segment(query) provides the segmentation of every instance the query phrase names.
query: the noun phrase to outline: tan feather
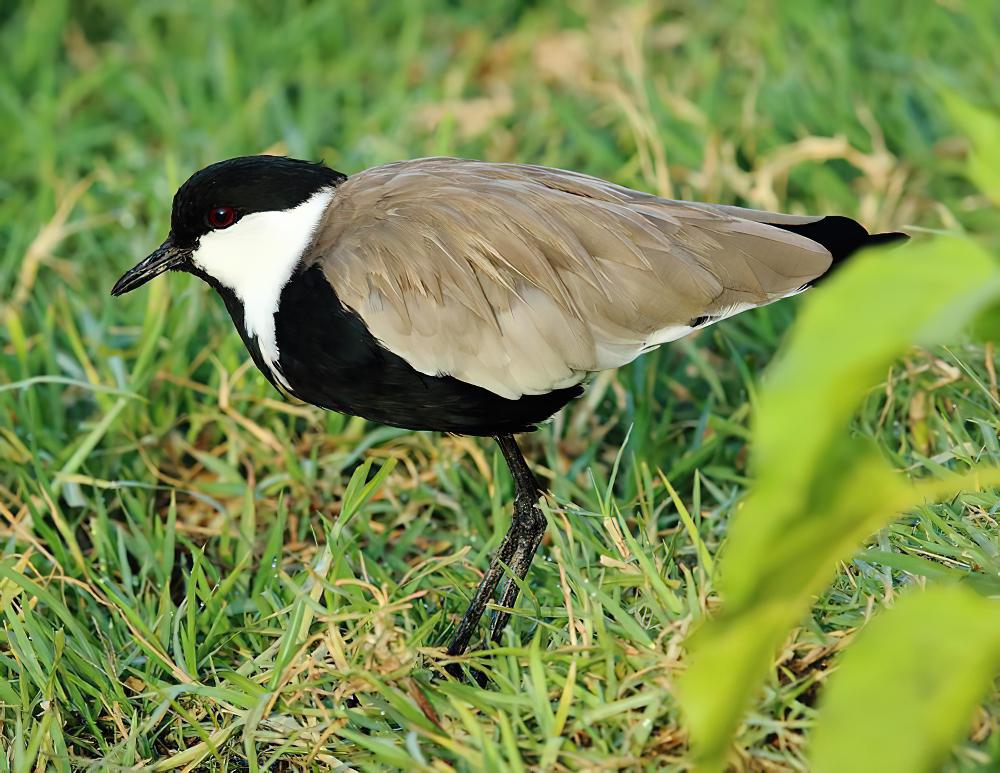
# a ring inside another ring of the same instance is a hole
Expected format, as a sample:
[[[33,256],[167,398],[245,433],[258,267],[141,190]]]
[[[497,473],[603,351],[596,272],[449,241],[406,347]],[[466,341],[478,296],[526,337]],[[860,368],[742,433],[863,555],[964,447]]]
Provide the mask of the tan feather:
[[[509,398],[541,393],[580,381],[590,372],[624,364],[649,348],[690,332],[689,321],[699,317],[722,317],[790,295],[826,272],[833,256],[816,241],[769,225],[809,223],[820,219],[661,199],[581,174],[535,166],[487,163],[446,158],[428,158],[379,166],[348,178],[338,189],[305,259],[320,265],[341,301],[359,314],[374,336],[418,371],[432,375],[446,374]]]

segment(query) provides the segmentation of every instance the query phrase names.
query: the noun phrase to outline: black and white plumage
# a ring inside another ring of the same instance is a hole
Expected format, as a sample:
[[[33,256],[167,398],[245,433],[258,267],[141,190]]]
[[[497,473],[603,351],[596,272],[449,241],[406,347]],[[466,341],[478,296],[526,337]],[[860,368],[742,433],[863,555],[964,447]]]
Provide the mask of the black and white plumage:
[[[496,437],[516,481],[515,520],[449,649],[453,655],[463,651],[502,573],[501,560],[524,578],[545,524],[536,504],[540,490],[510,435],[533,428],[580,394],[590,373],[624,365],[649,350],[732,315],[801,292],[860,247],[905,238],[901,233],[871,235],[853,220],[835,216],[796,216],[664,199],[577,173],[536,166],[431,158],[387,164],[347,177],[320,164],[273,156],[251,156],[220,162],[193,174],[174,197],[170,236],[155,252],[122,277],[111,292],[119,296],[171,268],[197,274],[219,291],[257,367],[276,387],[315,405],[400,427]],[[503,607],[517,600],[513,581],[504,592]],[[507,617],[499,614],[491,632],[497,636]]]

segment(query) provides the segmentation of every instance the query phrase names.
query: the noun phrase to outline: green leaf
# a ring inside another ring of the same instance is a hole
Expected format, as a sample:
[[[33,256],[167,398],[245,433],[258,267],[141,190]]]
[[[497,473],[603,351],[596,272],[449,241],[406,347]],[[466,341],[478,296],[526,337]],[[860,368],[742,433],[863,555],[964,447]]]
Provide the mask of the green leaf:
[[[973,710],[990,688],[992,679],[1000,670],[1000,602],[983,598],[968,589],[956,585],[936,587],[904,597],[895,607],[877,616],[846,652],[823,697],[811,748],[812,771],[827,772],[880,773],[894,769],[913,773],[939,770],[953,744],[968,730]]]
[[[967,173],[970,180],[996,204],[1000,204],[1000,117],[995,113],[971,104],[954,93],[942,90],[940,93],[947,111],[967,136],[971,146],[968,154]]]
[[[752,448],[759,479],[730,530],[730,540],[718,573],[725,604],[720,615],[695,631],[688,643],[691,666],[678,685],[698,762],[707,770],[723,766],[727,746],[747,706],[767,674],[777,647],[834,573],[837,562],[850,556],[865,537],[914,504],[964,488],[975,488],[982,482],[975,476],[911,485],[883,461],[868,442],[847,437],[847,423],[868,389],[914,341],[929,344],[954,339],[977,310],[1000,293],[997,267],[981,249],[967,240],[941,239],[919,246],[861,255],[813,297],[802,315],[783,358],[772,369],[761,392]]]

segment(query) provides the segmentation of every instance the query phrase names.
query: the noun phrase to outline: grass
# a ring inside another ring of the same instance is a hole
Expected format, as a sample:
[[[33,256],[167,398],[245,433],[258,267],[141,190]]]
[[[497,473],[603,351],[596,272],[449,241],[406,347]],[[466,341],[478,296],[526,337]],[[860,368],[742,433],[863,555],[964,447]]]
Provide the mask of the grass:
[[[683,634],[717,604],[712,573],[730,518],[747,488],[746,441],[759,378],[794,317],[797,300],[748,313],[596,379],[587,396],[522,443],[551,489],[548,535],[502,646],[470,656],[494,681],[488,690],[446,679],[442,648],[509,520],[510,482],[489,442],[398,431],[283,401],[252,368],[219,300],[194,278],[175,276],[115,302],[107,295],[114,278],[163,239],[172,190],[196,167],[229,155],[272,149],[325,160],[345,173],[403,157],[443,153],[567,166],[662,194],[798,211],[831,211],[857,216],[869,226],[979,232],[996,241],[995,214],[962,175],[964,145],[936,97],[940,86],[995,109],[1000,27],[987,3],[930,4],[902,15],[885,4],[699,4],[506,3],[308,4],[53,2],[6,5],[2,23],[0,256],[0,769],[278,769],[686,769],[689,757],[672,686],[684,663]],[[1000,571],[995,500],[966,494],[948,504],[922,507],[882,531],[842,572],[787,643],[733,750],[733,763],[748,769],[801,769],[817,692],[841,647],[902,588],[961,569],[990,579]],[[853,431],[873,437],[895,466],[916,475],[970,455],[999,464],[997,359],[992,346],[957,345],[937,351],[914,351],[888,373],[854,418]],[[954,769],[984,768],[1000,760],[1000,695],[992,695],[948,763]]]

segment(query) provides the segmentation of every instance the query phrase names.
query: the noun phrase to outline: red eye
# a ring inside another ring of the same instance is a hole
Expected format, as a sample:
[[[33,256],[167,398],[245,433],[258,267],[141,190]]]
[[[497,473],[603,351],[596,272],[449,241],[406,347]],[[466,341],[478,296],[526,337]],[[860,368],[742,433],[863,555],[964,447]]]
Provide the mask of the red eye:
[[[209,210],[206,216],[207,224],[214,229],[222,229],[227,228],[235,222],[236,218],[235,210],[231,207],[217,207]]]

